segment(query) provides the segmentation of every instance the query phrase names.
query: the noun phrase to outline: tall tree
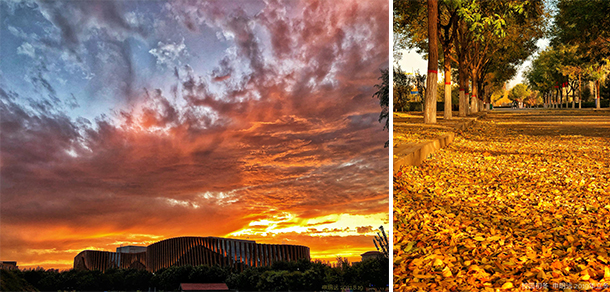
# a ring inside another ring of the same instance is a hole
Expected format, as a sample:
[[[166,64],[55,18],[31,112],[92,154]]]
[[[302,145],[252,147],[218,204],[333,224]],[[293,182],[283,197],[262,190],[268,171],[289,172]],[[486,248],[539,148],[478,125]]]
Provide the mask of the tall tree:
[[[418,96],[419,100],[418,101],[422,103],[422,108],[423,110],[426,92],[427,76],[426,74],[421,74],[418,69],[414,74],[410,75],[411,76],[412,76],[413,85],[415,86],[417,96]]]
[[[428,41],[429,47],[428,51],[429,53],[428,60],[427,81],[424,114],[424,123],[436,123],[436,103],[438,67],[438,30],[437,26],[438,16],[438,0],[428,0]]]
[[[428,35],[427,2],[421,0],[417,1],[411,0],[394,0],[394,18],[393,22],[394,26],[394,54],[395,58],[400,58],[400,51],[403,49],[416,49],[418,53],[423,53],[427,59],[429,52]],[[460,1],[454,0],[440,0],[438,4],[437,30],[439,39],[439,51],[442,56],[445,84],[445,92],[450,94],[451,82],[451,61],[456,62],[452,54],[453,45],[455,34],[454,28],[457,23],[458,18],[457,11]],[[451,95],[445,95],[444,119],[449,119],[452,117],[451,106]]]
[[[511,101],[515,101],[519,103],[519,104],[523,104],[526,98],[531,97],[529,96],[533,93],[528,89],[527,85],[521,83],[516,85],[510,90],[508,97]]]
[[[456,59],[451,56],[453,45],[453,41],[456,36],[456,30],[455,28],[459,19],[457,12],[458,4],[452,1],[444,2],[446,23],[443,23],[442,14],[439,12],[438,24],[439,28],[439,39],[442,47],[443,53],[444,88],[444,119],[452,119],[452,108],[451,85],[451,61]],[[439,6],[439,11],[441,10]]]
[[[469,34],[473,40],[471,49],[466,52],[467,65],[472,83],[471,108],[472,112],[476,112],[483,106],[484,100],[482,95],[487,74],[491,73],[488,69],[504,70],[519,64],[535,51],[535,43],[543,34],[544,7],[542,2],[536,0],[524,2],[520,1],[480,1],[470,0],[461,6],[459,13],[469,30],[463,32]],[[496,77],[505,76],[507,74],[496,74]],[[495,66],[490,66],[490,62],[496,62]]]
[[[554,97],[555,88],[559,75],[556,69],[557,68],[556,53],[551,47],[549,47],[538,54],[536,58],[532,61],[532,65],[526,69],[525,74],[527,82],[532,89],[542,92],[545,97],[545,107],[551,108],[557,106]]]
[[[600,109],[601,105],[601,101],[600,88],[601,84],[605,82],[610,72],[610,60],[606,58],[590,67],[590,74],[593,84],[595,95],[596,108]]]
[[[442,54],[443,68],[445,72],[445,92],[449,93],[452,62],[457,63],[459,89],[459,116],[468,115],[470,107],[476,111],[485,101],[489,102],[491,90],[487,94],[484,88],[494,81],[496,87],[516,74],[515,67],[534,52],[536,40],[542,36],[544,24],[543,0],[522,1],[518,0],[486,1],[475,0],[438,0],[437,34],[440,44],[434,52]],[[417,48],[419,53],[427,53],[429,63],[431,57],[429,29],[430,25],[423,0],[394,0],[394,20],[395,50],[402,48]],[[445,118],[450,118],[450,97],[445,97]],[[472,108],[468,104],[468,95],[472,90]],[[494,79],[487,78],[487,74],[492,74]]]
[[[380,103],[381,111],[379,117],[379,122],[383,122],[384,118],[385,120],[384,130],[387,129],[389,130],[389,69],[380,69],[381,76],[379,77],[380,83],[375,85],[378,90],[373,94],[373,97],[378,98]],[[384,147],[389,147],[389,140],[385,142]]]
[[[404,72],[398,67],[393,67],[393,107],[394,111],[406,111],[406,106],[409,101],[409,97],[411,94],[412,83],[414,82],[414,78],[408,75]]]
[[[579,45],[579,50],[593,62],[600,61],[605,57],[610,56],[610,17],[610,1],[602,0],[559,0],[556,2],[557,12],[554,19],[552,45],[559,44]]]
[[[465,92],[468,90],[467,65],[468,64],[467,55],[470,49],[472,43],[471,39],[471,35],[468,31],[468,27],[463,21],[459,21],[455,28],[456,32],[456,38],[454,39],[457,58],[458,68],[459,99],[459,107],[458,116],[463,117],[468,114],[468,99]]]
[[[565,0],[559,0],[556,2],[557,10],[554,22],[551,43],[552,46],[558,46],[561,44],[576,46],[577,52],[581,57],[581,68],[584,66],[588,67],[589,75],[593,82],[594,91],[599,93],[600,82],[603,82],[608,74],[607,71],[608,56],[610,56],[610,18],[607,17],[610,13],[610,1],[600,0],[583,0],[579,1]],[[596,103],[598,108],[601,104],[599,100],[600,96],[596,93]]]

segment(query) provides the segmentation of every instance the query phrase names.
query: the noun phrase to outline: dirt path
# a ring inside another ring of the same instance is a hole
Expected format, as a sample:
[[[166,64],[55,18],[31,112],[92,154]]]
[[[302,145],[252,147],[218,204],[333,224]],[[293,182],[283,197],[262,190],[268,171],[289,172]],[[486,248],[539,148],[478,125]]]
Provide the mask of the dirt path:
[[[546,287],[551,290],[598,288],[610,289],[610,144],[610,111],[521,110],[517,111],[495,111],[463,133],[448,147],[439,151],[419,167],[409,166],[403,168],[394,176],[394,288],[398,291],[443,291],[450,288],[456,291],[494,291],[498,289]]]

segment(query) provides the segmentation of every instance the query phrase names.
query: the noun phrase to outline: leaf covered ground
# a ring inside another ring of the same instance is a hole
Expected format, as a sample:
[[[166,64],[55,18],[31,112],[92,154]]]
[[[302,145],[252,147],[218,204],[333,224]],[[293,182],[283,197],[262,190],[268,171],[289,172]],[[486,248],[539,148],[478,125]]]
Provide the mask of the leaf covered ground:
[[[586,290],[610,290],[610,111],[604,112],[575,113],[555,111],[540,111],[533,114],[494,113],[476,123],[463,133],[448,147],[437,152],[422,165],[402,167],[394,176],[394,291],[444,291],[553,290],[571,291]]]
[[[445,120],[442,116],[442,112],[437,114],[437,124],[423,124],[423,116],[421,112],[393,112],[393,144],[395,148],[399,147],[406,144],[415,144],[441,137],[455,131],[454,127],[458,124],[466,120],[463,118],[456,117],[450,120]]]
[[[413,144],[420,143],[425,141],[434,139],[449,134],[452,130],[437,128],[413,126],[406,128],[399,134],[394,134],[394,148],[398,147],[404,144]]]

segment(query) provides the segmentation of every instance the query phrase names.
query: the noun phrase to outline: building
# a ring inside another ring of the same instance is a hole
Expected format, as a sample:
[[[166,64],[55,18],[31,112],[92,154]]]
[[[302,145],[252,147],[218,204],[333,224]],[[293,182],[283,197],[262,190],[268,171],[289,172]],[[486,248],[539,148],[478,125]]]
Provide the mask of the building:
[[[367,260],[375,259],[383,256],[383,253],[379,251],[369,251],[362,254],[361,255],[362,259],[361,262],[363,262]]]
[[[15,261],[2,261],[0,264],[0,269],[7,270],[16,270],[18,269],[17,262]]]
[[[116,249],[116,253],[139,253],[146,252],[147,247],[143,246],[121,246]]]
[[[146,270],[146,252],[136,253],[121,253],[93,250],[84,250],[75,257],[73,267],[77,270],[99,270],[104,271],[108,269],[114,268],[135,269]]]
[[[310,260],[310,250],[307,246],[279,244],[259,244],[254,241],[213,237],[180,237],[163,240],[145,247],[139,246],[129,246],[117,248],[117,252],[86,250],[79,253],[74,259],[74,269],[81,270],[99,270],[104,271],[111,268],[127,268],[147,270],[153,272],[173,266],[196,265],[210,265],[231,266],[241,270],[248,267],[255,267],[268,266],[277,261],[295,261],[301,259]]]
[[[202,291],[211,292],[229,291],[229,290],[228,286],[224,283],[181,283],[180,286],[180,291],[198,292]]]

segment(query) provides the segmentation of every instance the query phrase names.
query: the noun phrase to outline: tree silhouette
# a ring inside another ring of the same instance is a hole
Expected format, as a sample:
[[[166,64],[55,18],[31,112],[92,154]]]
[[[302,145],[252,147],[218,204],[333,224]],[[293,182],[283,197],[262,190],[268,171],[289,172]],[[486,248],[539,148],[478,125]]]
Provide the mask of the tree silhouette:
[[[382,81],[374,86],[378,89],[372,96],[379,99],[379,103],[381,107],[381,112],[379,116],[379,121],[381,124],[385,118],[384,130],[387,129],[389,130],[389,69],[380,69],[381,75],[378,79]],[[384,148],[389,146],[389,140],[385,142]]]

